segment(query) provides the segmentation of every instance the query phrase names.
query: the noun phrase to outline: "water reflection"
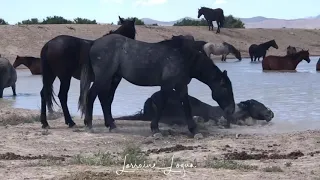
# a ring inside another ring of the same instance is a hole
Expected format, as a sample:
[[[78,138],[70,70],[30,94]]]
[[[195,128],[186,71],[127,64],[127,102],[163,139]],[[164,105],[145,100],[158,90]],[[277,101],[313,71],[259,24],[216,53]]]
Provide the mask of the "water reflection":
[[[243,59],[242,61],[234,60],[226,60],[229,62],[216,62],[217,66],[222,70],[227,70],[233,84],[235,98],[237,102],[249,99],[255,99],[262,102],[273,110],[275,114],[274,122],[285,123],[291,123],[292,127],[296,127],[295,125],[300,124],[299,127],[310,127],[315,128],[320,127],[320,95],[318,79],[320,74],[316,72],[315,66],[319,57],[312,57],[310,63],[303,61],[298,65],[296,73],[288,72],[262,72],[261,62],[250,63],[250,59]],[[14,107],[34,109],[40,109],[40,105],[41,75],[32,76],[29,70],[18,70],[17,93],[17,97],[12,97],[12,89],[7,87],[4,92],[4,100],[12,102]],[[143,106],[144,101],[152,94],[160,89],[160,87],[141,87],[133,85],[126,81],[122,80],[116,92],[112,107],[112,111],[114,116],[126,115],[134,113],[140,110]],[[201,100],[212,105],[217,105],[217,103],[211,99],[211,94],[209,88],[197,80],[193,79],[189,86],[189,94],[196,97]],[[71,86],[68,96],[68,105],[70,109],[70,113],[74,115],[79,115],[77,108],[77,104],[79,93],[79,81],[72,78]],[[94,115],[102,115],[102,111],[98,99],[96,99],[94,109]],[[54,84],[55,93],[58,94],[59,80],[57,79]],[[56,97],[57,102],[59,102],[58,98]]]

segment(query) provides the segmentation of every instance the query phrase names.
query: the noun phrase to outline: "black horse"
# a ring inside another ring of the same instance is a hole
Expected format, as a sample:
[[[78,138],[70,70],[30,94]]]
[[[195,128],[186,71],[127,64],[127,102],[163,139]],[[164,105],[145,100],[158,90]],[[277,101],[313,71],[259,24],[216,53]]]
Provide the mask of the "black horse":
[[[89,56],[89,51],[94,41],[66,35],[59,35],[46,43],[42,48],[40,58],[41,56],[42,77],[43,87],[40,93],[41,95],[41,120],[42,128],[49,128],[49,125],[47,121],[46,110],[46,106],[48,106],[49,111],[52,111],[53,101],[57,104],[54,98],[53,93],[53,82],[57,76],[60,80],[60,88],[58,96],[59,97],[62,108],[64,114],[65,122],[69,127],[73,127],[75,124],[70,115],[67,104],[68,92],[69,91],[71,78],[73,77],[80,80],[80,76],[82,64]],[[135,19],[131,20],[125,20],[119,16],[119,19],[122,25],[115,31],[111,31],[107,34],[120,34],[129,38],[134,39],[136,34],[135,25]]]
[[[212,21],[216,21],[217,23],[218,28],[216,32],[216,33],[220,33],[220,27],[221,29],[224,25],[225,20],[224,11],[220,8],[213,9],[205,7],[200,7],[202,8],[198,9],[198,18],[199,18],[203,15],[207,22],[208,22],[209,30],[210,32],[210,26],[213,32],[213,25]]]
[[[153,100],[153,107],[155,107],[157,113],[156,118],[151,121],[151,130],[155,136],[161,136],[158,124],[161,116],[161,113],[165,106],[168,98],[168,93],[174,89],[176,90],[184,110],[189,130],[197,139],[203,137],[199,132],[196,124],[192,118],[191,113],[191,109],[188,97],[188,85],[193,77],[209,86],[212,91],[212,97],[224,111],[227,115],[231,115],[235,110],[235,105],[232,84],[227,74],[227,71],[222,71],[205,55],[194,49],[189,45],[195,42],[178,38],[166,40],[156,43],[149,43],[130,39],[126,37],[115,34],[96,39],[90,51],[90,58],[85,59],[89,61],[82,67],[80,86],[79,108],[85,116],[85,122],[88,128],[92,128],[92,114],[94,99],[94,95],[98,92],[104,115],[105,125],[110,126],[109,131],[117,128],[111,113],[111,106],[115,89],[117,88],[117,84],[113,83],[115,79],[119,79],[124,78],[133,84],[140,86],[161,86],[159,99]],[[90,87],[92,77],[95,78],[93,85]]]
[[[272,47],[276,49],[278,49],[278,46],[275,40],[272,40],[268,41],[264,43],[258,45],[256,44],[252,44],[249,48],[249,54],[251,59],[251,63],[253,60],[253,56],[255,62],[258,57],[258,62],[261,56],[262,58],[263,56],[263,60],[265,58],[267,51],[270,47]]]

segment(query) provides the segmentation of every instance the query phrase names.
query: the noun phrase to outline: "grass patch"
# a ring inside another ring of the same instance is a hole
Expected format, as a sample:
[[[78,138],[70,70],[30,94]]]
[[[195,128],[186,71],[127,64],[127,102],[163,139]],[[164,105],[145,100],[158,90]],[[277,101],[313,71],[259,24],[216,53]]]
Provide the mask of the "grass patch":
[[[212,157],[208,157],[205,161],[204,167],[206,168],[223,169],[228,169],[233,170],[237,169],[242,170],[257,170],[258,168],[258,166],[242,164],[235,161],[229,160],[217,160],[216,158]]]
[[[283,170],[278,166],[271,166],[263,168],[263,171],[268,172],[283,172]]]
[[[82,164],[96,166],[107,166],[118,165],[122,165],[124,161],[124,158],[126,158],[126,164],[141,164],[145,163],[149,160],[139,147],[133,145],[129,145],[120,153],[120,155],[121,156],[112,154],[109,152],[99,152],[92,155],[84,155],[80,154],[73,156],[72,160],[70,161],[74,164]]]

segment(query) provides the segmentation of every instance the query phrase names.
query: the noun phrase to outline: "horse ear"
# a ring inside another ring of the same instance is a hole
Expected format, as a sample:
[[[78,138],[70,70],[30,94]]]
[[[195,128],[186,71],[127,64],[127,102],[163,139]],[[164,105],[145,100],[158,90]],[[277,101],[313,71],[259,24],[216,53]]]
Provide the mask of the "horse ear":
[[[225,69],[223,72],[224,75],[227,75],[227,71]]]
[[[134,24],[136,20],[135,16],[132,20],[133,23],[134,21]]]
[[[118,18],[119,16],[119,20],[122,24],[123,22],[123,17],[122,19],[119,15]]]

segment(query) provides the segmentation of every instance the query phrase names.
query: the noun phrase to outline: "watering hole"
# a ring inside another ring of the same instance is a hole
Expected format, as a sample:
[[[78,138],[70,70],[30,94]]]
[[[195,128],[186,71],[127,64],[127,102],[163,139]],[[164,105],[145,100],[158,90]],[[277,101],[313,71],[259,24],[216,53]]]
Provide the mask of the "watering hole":
[[[245,58],[240,62],[234,59],[227,59],[227,62],[215,61],[218,67],[222,70],[227,70],[233,85],[234,94],[236,102],[251,99],[255,99],[263,103],[275,112],[275,116],[272,122],[272,126],[263,127],[269,132],[286,132],[311,129],[315,129],[320,126],[320,84],[316,81],[320,79],[320,73],[315,72],[315,66],[319,57],[311,57],[311,61],[309,64],[304,61],[299,64],[297,68],[297,72],[262,72],[261,63],[250,63],[250,60]],[[40,109],[40,91],[42,87],[42,77],[39,75],[32,75],[28,69],[20,69],[16,71],[18,75],[17,86],[17,97],[12,97],[12,89],[7,87],[4,91],[4,99],[0,99],[0,103],[10,103],[13,107],[29,109]],[[123,79],[116,91],[112,107],[112,112],[114,117],[131,114],[135,113],[143,108],[143,104],[148,97],[161,88],[159,87],[142,87],[136,86]],[[211,105],[217,105],[217,103],[211,99],[210,89],[204,84],[194,78],[189,85],[189,94]],[[68,104],[71,115],[81,115],[77,108],[80,83],[77,79],[72,79],[68,97]],[[93,115],[102,115],[102,110],[98,98],[96,98]],[[57,96],[59,87],[60,82],[57,78],[54,84],[54,91]],[[248,132],[253,132],[258,130],[254,127],[249,129],[240,127],[236,131],[242,130]],[[60,103],[58,97],[56,96],[57,103]]]

